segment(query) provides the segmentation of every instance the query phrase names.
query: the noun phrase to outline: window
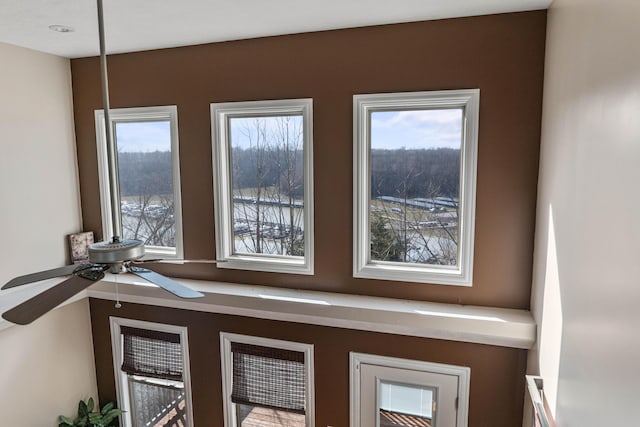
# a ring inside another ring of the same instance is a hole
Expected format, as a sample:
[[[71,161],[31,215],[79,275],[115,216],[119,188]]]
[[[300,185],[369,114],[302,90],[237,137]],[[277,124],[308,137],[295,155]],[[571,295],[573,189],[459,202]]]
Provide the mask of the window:
[[[120,193],[120,209],[122,220],[122,238],[142,240],[145,244],[145,252],[153,256],[183,258],[177,116],[176,106],[159,107],[131,108],[110,110],[114,139],[118,155],[118,186]],[[103,231],[104,241],[112,238],[112,224],[109,187],[107,171],[107,150],[103,110],[98,110],[95,115],[96,123]]]
[[[121,417],[123,427],[159,427],[163,426],[182,427],[193,427],[189,367],[189,360],[186,328],[182,327],[111,317],[110,322],[114,368],[119,407],[126,411]]]
[[[227,261],[219,264],[218,268],[228,268],[304,274],[313,274],[312,125],[312,99],[307,99],[222,103],[211,104],[212,133],[214,160],[215,204],[217,259]]]
[[[223,402],[225,427],[250,427],[258,425],[265,427],[314,427],[313,382],[313,345],[232,334],[221,332],[221,351],[223,387]]]
[[[354,95],[354,277],[471,286],[472,273],[479,94],[479,90],[448,91],[363,95]]]
[[[401,426],[424,427],[466,427],[467,423],[470,368],[356,353],[350,353],[351,384],[351,427],[362,427],[377,426],[384,427]]]

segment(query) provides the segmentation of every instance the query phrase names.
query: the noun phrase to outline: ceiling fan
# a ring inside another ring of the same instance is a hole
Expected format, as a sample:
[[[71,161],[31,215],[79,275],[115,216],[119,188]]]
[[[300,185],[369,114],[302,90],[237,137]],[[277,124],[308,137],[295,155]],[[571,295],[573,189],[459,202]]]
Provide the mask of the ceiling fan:
[[[100,47],[100,56],[102,91],[107,147],[107,155],[113,238],[109,241],[98,242],[89,246],[89,262],[81,265],[71,265],[17,277],[4,284],[2,290],[53,278],[71,275],[71,277],[3,313],[2,317],[11,322],[23,325],[30,323],[73,296],[105,277],[107,271],[116,274],[128,272],[138,276],[181,298],[198,298],[204,295],[158,273],[135,265],[142,262],[158,262],[163,260],[153,260],[139,261],[145,254],[144,241],[122,238],[122,221],[120,209],[120,199],[118,181],[117,152],[110,123],[107,69],[104,36],[104,24],[102,0],[97,0]],[[214,260],[196,261],[199,262],[215,263]]]

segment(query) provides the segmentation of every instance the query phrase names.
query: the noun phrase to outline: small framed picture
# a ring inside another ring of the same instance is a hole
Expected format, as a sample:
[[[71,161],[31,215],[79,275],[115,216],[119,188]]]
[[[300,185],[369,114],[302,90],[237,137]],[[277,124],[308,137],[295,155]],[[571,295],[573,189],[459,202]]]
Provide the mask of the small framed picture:
[[[94,243],[94,237],[93,232],[85,232],[70,234],[69,237],[69,243],[71,262],[74,264],[78,264],[87,263],[89,260],[89,254],[88,250],[90,245]]]

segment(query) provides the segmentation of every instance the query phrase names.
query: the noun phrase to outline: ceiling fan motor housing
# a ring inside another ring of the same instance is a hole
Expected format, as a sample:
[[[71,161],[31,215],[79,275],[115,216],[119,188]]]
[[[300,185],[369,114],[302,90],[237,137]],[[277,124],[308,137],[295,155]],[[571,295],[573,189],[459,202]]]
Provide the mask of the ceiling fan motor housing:
[[[139,240],[125,239],[126,240],[93,243],[89,247],[89,260],[91,263],[102,264],[120,264],[124,262],[140,258],[145,255],[144,242]]]

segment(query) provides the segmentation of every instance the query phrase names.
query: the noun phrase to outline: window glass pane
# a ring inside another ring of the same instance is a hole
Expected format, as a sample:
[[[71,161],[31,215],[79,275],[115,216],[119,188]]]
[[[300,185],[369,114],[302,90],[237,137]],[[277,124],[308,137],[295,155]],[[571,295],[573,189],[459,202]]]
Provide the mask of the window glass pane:
[[[186,401],[186,397],[183,383],[175,381],[165,381],[149,378],[133,376],[128,376],[129,381],[133,427],[187,426]]]
[[[304,256],[304,186],[303,163],[303,115],[285,115],[283,116],[231,117],[228,124],[231,149],[231,185],[233,197],[232,208],[234,235],[234,253],[297,256]]]
[[[281,410],[241,404],[236,404],[236,414],[237,418],[236,427],[305,427],[305,415]]]
[[[371,260],[446,266],[457,266],[459,255],[458,243],[460,232],[458,217],[458,203],[460,196],[460,165],[463,136],[463,108],[426,109],[371,112],[370,121],[370,180],[369,227]]]
[[[243,404],[260,406],[305,414],[305,370],[304,353],[276,348],[232,342],[231,347],[233,358],[233,379],[232,402]]]
[[[173,183],[170,121],[139,121],[135,122],[125,121],[115,123],[115,136],[118,153],[118,161],[123,233],[123,238],[142,240],[146,245],[164,247],[176,247],[176,233],[174,215],[174,192]]]
[[[379,398],[379,413],[380,427],[393,426],[422,427],[433,427],[432,422],[433,415],[432,411],[435,396],[434,389],[427,387],[393,383],[383,382],[380,383]]]

